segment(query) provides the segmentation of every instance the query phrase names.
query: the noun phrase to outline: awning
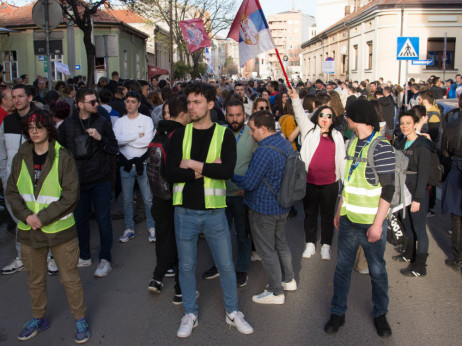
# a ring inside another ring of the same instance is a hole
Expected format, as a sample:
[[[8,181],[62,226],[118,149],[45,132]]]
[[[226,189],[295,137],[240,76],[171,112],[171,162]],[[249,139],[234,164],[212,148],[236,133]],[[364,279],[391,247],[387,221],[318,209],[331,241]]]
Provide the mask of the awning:
[[[169,71],[165,69],[151,65],[148,65],[148,77],[149,79],[155,76],[166,75],[170,74],[169,73]]]

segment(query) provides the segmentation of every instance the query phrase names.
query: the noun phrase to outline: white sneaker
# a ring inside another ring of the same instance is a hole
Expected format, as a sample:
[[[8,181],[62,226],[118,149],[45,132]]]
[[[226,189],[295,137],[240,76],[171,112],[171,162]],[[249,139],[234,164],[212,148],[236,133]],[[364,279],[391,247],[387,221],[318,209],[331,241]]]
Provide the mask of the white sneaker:
[[[19,271],[25,270],[24,269],[24,265],[21,259],[20,258],[16,258],[6,266],[1,269],[1,274],[6,275],[13,274]]]
[[[135,236],[135,231],[131,230],[132,229],[126,229],[123,234],[119,239],[119,240],[121,243],[125,243],[129,241],[129,240],[134,238]]]
[[[177,337],[185,338],[190,336],[192,332],[192,329],[198,326],[198,320],[197,316],[192,313],[188,313],[190,314],[187,314],[182,317],[180,326],[177,331]]]
[[[152,243],[156,242],[155,228],[150,228],[148,232],[149,234],[148,239],[150,243]]]
[[[95,277],[103,277],[107,276],[112,269],[110,262],[104,259],[101,259],[100,263],[97,266],[96,270],[94,274]]]
[[[57,275],[59,272],[57,266],[53,257],[48,257],[47,260],[48,275],[53,276],[53,275]]]
[[[252,334],[254,331],[252,327],[244,318],[244,316],[242,312],[238,311],[234,311],[231,313],[226,313],[226,323],[237,328],[238,331],[244,334]]]
[[[369,271],[368,266],[367,268],[360,270],[359,273],[365,275],[369,275]]]
[[[273,294],[273,293],[266,290],[264,290],[261,294],[255,295],[252,297],[252,301],[257,303],[264,304],[283,304],[285,300],[285,298],[284,294],[277,295],[277,296]]]
[[[306,243],[306,247],[305,250],[302,255],[303,258],[309,258],[313,255],[315,254],[315,244],[310,242],[308,243]]]
[[[330,245],[326,244],[323,244],[321,248],[321,256],[323,260],[329,260],[331,259],[330,250]]]
[[[297,284],[294,278],[290,282],[286,283],[287,282],[282,282],[281,284],[284,290],[287,291],[293,291],[297,290]]]
[[[90,266],[92,265],[92,261],[91,258],[86,260],[79,257],[79,259],[77,267],[85,267]]]
[[[261,258],[256,251],[252,251],[251,255],[251,259],[252,263],[254,261],[261,261]]]

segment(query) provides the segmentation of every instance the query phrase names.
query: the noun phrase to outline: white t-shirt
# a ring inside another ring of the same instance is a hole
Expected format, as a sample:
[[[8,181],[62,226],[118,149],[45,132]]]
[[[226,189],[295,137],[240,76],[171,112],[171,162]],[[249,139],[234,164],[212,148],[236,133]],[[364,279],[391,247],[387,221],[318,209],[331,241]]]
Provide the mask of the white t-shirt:
[[[154,126],[151,118],[140,113],[135,119],[131,119],[126,115],[116,120],[113,129],[116,138],[118,142],[120,153],[124,155],[129,160],[137,157],[141,157],[147,150],[149,144],[152,140],[154,136]],[[140,132],[145,136],[139,137]]]

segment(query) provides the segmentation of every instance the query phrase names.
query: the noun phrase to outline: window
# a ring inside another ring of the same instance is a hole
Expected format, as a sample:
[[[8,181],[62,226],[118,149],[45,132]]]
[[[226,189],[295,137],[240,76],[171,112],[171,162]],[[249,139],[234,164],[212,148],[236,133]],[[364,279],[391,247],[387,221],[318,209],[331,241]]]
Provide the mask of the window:
[[[2,64],[4,68],[4,81],[7,82],[12,82],[14,78],[18,78],[18,67],[17,52],[15,51],[3,51],[1,56],[2,60]]]
[[[124,50],[123,53],[123,68],[124,72],[123,75],[124,77],[122,78],[127,79],[128,77],[128,55],[126,50]]]
[[[354,70],[356,71],[358,68],[358,45],[354,45],[353,47],[354,55],[353,54],[354,58],[354,62],[353,69]]]
[[[335,51],[332,51],[332,57],[334,60],[335,62],[336,58]]]
[[[368,50],[368,62],[367,69],[372,69],[373,50],[373,45],[372,41],[368,41],[370,42],[367,42]]]
[[[427,59],[433,60],[433,65],[429,65],[425,68],[430,69],[443,69],[444,42],[444,38],[428,38],[427,45]],[[454,69],[455,53],[455,38],[447,38],[446,49],[446,58],[445,65],[446,69]]]
[[[55,62],[61,62],[62,64],[62,60],[63,56],[61,55],[51,55],[51,63],[52,79],[56,81],[57,80],[64,80],[63,75],[61,72],[57,71]]]
[[[139,80],[141,78],[140,67],[140,55],[138,54],[136,54],[136,78]]]
[[[342,55],[341,69],[341,73],[346,73],[347,59],[347,55]]]

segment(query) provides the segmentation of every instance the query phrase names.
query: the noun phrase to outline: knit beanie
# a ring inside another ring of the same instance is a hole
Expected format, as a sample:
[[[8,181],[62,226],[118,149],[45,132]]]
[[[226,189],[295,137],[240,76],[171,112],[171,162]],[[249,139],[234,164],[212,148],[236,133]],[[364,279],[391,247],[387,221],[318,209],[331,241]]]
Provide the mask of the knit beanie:
[[[363,99],[358,99],[347,106],[346,111],[347,117],[356,123],[360,123],[373,126],[376,132],[380,130],[378,117],[374,107],[371,102]]]

